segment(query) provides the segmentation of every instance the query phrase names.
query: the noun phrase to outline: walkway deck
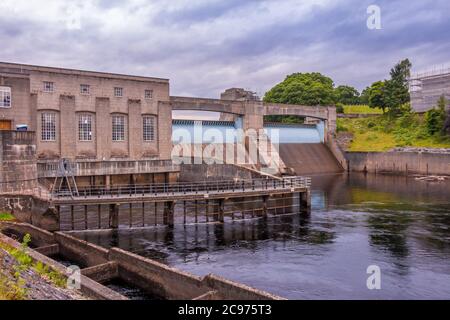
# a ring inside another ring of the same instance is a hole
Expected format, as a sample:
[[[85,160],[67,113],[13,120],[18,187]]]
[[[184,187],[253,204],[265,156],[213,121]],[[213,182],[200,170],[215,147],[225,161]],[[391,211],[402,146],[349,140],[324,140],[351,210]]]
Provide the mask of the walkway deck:
[[[67,204],[72,205],[80,204],[84,205],[93,204],[112,204],[146,202],[154,202],[186,200],[218,199],[270,195],[288,193],[303,193],[309,190],[311,183],[311,179],[307,177],[290,177],[281,179],[259,179],[240,181],[221,181],[193,183],[160,184],[138,185],[128,185],[108,187],[96,187],[78,188],[78,194],[72,194],[67,190],[62,190],[52,193],[52,203],[55,205],[63,205]]]

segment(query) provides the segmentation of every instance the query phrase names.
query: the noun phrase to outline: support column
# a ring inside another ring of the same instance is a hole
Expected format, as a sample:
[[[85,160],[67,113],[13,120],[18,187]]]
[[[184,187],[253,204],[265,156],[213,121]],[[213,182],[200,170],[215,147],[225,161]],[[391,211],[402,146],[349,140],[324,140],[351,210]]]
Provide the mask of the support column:
[[[306,212],[304,211],[309,212],[311,208],[311,193],[309,189],[307,191],[303,192],[300,193],[300,210]]]
[[[219,199],[218,202],[218,211],[219,209],[218,216],[218,221],[222,223],[224,222],[224,207],[225,199]]]
[[[262,214],[263,212],[263,217],[267,217],[268,213],[268,201],[269,197],[268,195],[264,195],[263,198],[263,209]]]
[[[119,204],[110,204],[109,209],[109,227],[112,229],[118,229],[119,225]]]
[[[98,218],[98,229],[101,229],[101,204],[98,204],[97,210]]]
[[[170,227],[173,227],[174,225],[174,212],[175,202],[173,201],[166,201],[164,207],[164,224]]]
[[[109,190],[111,186],[111,177],[110,175],[106,175],[105,178],[105,186],[106,190]]]
[[[84,205],[84,214],[85,226],[85,230],[88,230],[88,206],[86,205]]]

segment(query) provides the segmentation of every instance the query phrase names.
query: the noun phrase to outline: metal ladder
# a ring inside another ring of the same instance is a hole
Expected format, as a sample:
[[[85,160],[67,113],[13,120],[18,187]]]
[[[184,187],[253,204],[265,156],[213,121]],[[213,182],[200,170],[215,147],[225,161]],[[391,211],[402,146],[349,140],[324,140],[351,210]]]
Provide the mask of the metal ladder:
[[[62,190],[63,182],[66,181],[70,197],[73,199],[74,196],[79,196],[79,192],[74,175],[73,168],[73,164],[69,160],[65,159],[61,159],[61,160],[58,164],[57,173],[55,179],[53,190],[61,194]]]

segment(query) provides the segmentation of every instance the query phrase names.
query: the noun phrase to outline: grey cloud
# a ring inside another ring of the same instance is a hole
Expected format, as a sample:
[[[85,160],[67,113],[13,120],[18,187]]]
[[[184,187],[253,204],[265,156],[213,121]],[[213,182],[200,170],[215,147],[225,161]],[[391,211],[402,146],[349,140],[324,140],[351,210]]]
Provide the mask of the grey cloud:
[[[241,86],[264,92],[292,72],[319,71],[332,77],[337,84],[350,84],[361,89],[372,82],[387,77],[390,68],[402,58],[409,57],[417,69],[450,60],[450,21],[448,17],[450,6],[449,1],[378,1],[382,11],[382,30],[367,30],[366,25],[366,8],[372,1],[344,0],[329,6],[315,6],[307,16],[297,17],[290,14],[276,23],[262,23],[258,18],[265,2],[257,1],[215,1],[194,5],[187,4],[175,10],[167,10],[165,1],[152,1],[152,11],[142,2],[139,7],[124,7],[123,1],[106,1],[100,0],[96,2],[102,10],[122,7],[132,14],[133,10],[149,13],[148,19],[143,19],[142,28],[130,29],[125,25],[119,32],[107,33],[96,16],[83,17],[82,30],[67,30],[63,24],[48,24],[11,16],[0,20],[0,41],[3,45],[0,55],[1,60],[154,76],[170,78],[172,94],[217,97],[222,90],[230,86]],[[251,28],[241,28],[249,31],[230,34],[226,24],[235,16],[241,17],[246,26],[260,26]],[[222,29],[217,29],[217,21],[221,22]]]

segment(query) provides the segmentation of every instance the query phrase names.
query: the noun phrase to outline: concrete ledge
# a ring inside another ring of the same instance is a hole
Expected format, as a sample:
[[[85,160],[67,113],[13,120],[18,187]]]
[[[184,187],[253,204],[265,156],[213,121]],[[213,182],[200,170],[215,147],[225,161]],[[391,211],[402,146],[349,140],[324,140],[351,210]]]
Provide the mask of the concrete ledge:
[[[221,299],[228,300],[286,300],[286,299],[245,285],[240,283],[237,283],[213,274],[209,274],[201,280],[209,287],[217,292]]]
[[[52,245],[51,245],[39,247],[35,249],[34,250],[46,256],[50,256],[55,255],[59,253],[59,246],[58,244],[54,244]]]
[[[97,282],[102,283],[113,279],[119,277],[118,264],[115,262],[109,262],[107,263],[87,268],[81,270],[81,274],[82,274],[88,277]]]
[[[107,263],[108,262],[108,250],[104,248],[76,238],[70,235],[60,232],[54,232],[55,240],[59,245],[60,249],[60,253],[71,260],[75,261],[83,267],[89,267]]]
[[[39,228],[27,223],[11,222],[3,222],[2,224],[5,229],[10,228],[24,235],[27,234],[31,234],[32,244],[37,247],[42,247],[47,246],[52,244],[56,244],[53,233],[47,231]]]
[[[118,248],[112,248],[109,253],[109,259],[117,262],[119,266],[119,273],[120,277],[133,284],[151,292],[161,297],[168,299],[178,299],[189,300],[207,293],[209,290],[203,287],[201,282],[201,278],[190,274],[146,258],[123,250]]]
[[[227,300],[283,300],[284,298],[238,283],[211,274],[201,278],[180,270],[117,248],[110,249],[109,259],[117,262],[119,266],[119,276],[140,287],[144,285],[149,290],[166,299],[198,299],[213,291],[215,292],[214,297],[218,299]]]

